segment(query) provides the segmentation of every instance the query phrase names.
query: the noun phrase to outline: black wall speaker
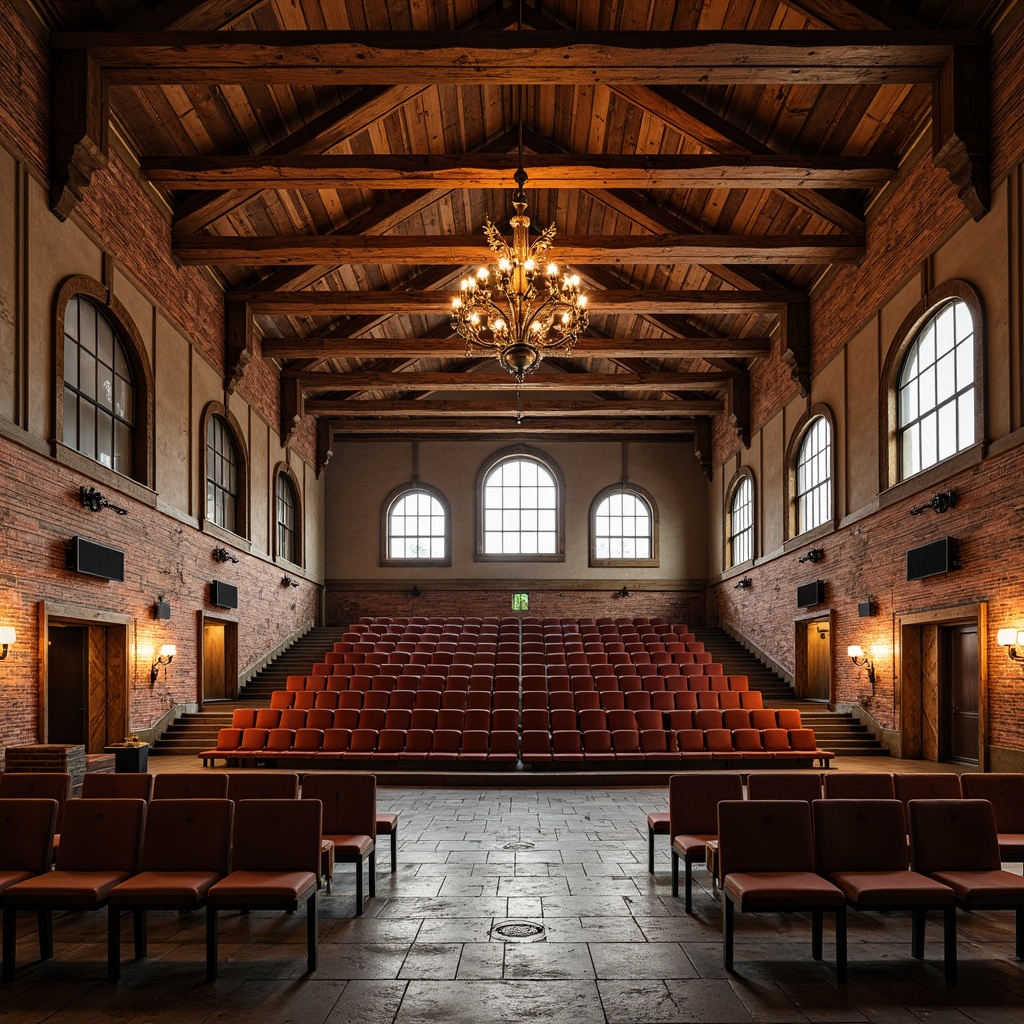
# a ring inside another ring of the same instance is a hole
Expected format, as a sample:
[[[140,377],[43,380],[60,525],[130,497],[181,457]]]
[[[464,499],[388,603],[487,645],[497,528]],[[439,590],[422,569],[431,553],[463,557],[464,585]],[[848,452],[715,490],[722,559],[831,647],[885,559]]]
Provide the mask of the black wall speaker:
[[[237,587],[220,581],[211,581],[210,599],[210,603],[217,607],[234,609],[238,607],[238,592]]]
[[[958,568],[957,555],[957,540],[951,536],[907,551],[907,580],[912,581],[944,573]]]
[[[823,603],[825,599],[825,583],[821,580],[817,580],[810,583],[805,584],[797,588],[797,603],[798,607],[811,607]]]
[[[122,550],[106,546],[76,535],[70,541],[67,554],[67,567],[76,572],[108,580],[120,582],[124,580],[124,554]]]
[[[160,599],[154,603],[153,610],[154,618],[160,620],[169,620],[171,616],[170,602]]]
[[[875,603],[869,599],[862,602],[858,603],[858,613],[859,617],[871,617],[875,615]]]

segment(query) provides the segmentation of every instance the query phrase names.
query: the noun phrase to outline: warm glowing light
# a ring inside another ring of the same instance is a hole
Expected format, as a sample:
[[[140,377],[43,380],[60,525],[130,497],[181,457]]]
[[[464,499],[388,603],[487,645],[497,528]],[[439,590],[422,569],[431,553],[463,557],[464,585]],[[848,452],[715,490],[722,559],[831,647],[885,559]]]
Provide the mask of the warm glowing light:
[[[160,647],[160,657],[170,659],[176,655],[176,646],[173,644],[165,644]]]
[[[862,658],[865,656],[863,647],[859,645],[850,645],[848,648],[848,656],[852,658]]]

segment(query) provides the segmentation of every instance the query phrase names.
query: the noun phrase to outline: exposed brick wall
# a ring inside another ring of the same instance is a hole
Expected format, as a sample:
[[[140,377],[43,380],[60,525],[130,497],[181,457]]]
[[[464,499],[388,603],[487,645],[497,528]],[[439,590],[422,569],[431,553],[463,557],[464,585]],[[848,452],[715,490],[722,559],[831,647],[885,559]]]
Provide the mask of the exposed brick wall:
[[[49,130],[48,99],[50,87],[46,52],[31,28],[26,23],[13,3],[2,3],[0,7],[0,94],[6,98],[0,106],[0,137],[8,138],[37,175],[45,176],[47,169],[47,141]]]
[[[421,595],[414,597],[407,591],[346,588],[328,584],[326,596],[326,621],[327,625],[342,626],[357,621],[362,615],[429,616],[467,615],[502,616],[511,614],[511,595],[517,589],[511,585],[490,588],[482,583],[471,589],[432,589],[429,584],[420,584]],[[606,591],[558,591],[524,587],[530,598],[529,616],[550,617],[595,618],[599,616],[662,616],[674,622],[701,625],[704,620],[704,589],[671,592],[635,590],[625,599]]]
[[[282,568],[240,552],[238,564],[219,565],[211,555],[220,542],[158,511],[118,494],[117,502],[129,508],[129,516],[116,516],[109,510],[94,514],[82,509],[77,490],[91,481],[66,467],[0,437],[0,623],[16,627],[19,640],[3,664],[4,712],[0,719],[0,746],[38,741],[39,630],[39,601],[61,602],[132,615],[132,630],[138,645],[174,643],[178,653],[166,674],[162,669],[155,687],[149,688],[149,665],[139,658],[130,665],[130,728],[147,729],[173,705],[197,700],[198,642],[197,612],[206,606],[209,580],[217,578],[239,587],[238,630],[238,662],[241,670],[265,657],[287,634],[316,619],[319,590],[305,581],[296,589],[281,587]],[[125,550],[125,582],[109,582],[70,572],[65,568],[66,543],[76,534]],[[155,621],[150,610],[159,593],[172,604],[172,620]]]

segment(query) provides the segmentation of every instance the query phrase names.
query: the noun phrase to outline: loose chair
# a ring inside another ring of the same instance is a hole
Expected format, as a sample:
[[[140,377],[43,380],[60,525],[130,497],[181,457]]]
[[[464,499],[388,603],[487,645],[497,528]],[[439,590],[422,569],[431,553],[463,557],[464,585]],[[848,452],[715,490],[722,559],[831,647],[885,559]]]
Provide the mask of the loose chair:
[[[154,776],[152,800],[177,799],[227,799],[229,773],[162,773]]]
[[[51,860],[55,858],[59,845],[65,803],[70,798],[71,786],[71,777],[69,773],[42,773],[28,772],[20,773],[5,771],[0,776],[0,799],[54,799],[57,803],[57,813]]]
[[[399,824],[399,812],[377,812],[376,817],[376,826],[375,830],[377,835],[388,835],[390,839],[390,872],[395,873],[397,869],[397,843]]]
[[[54,910],[96,910],[105,906],[110,890],[136,872],[138,868],[147,805],[145,801],[125,798],[70,800],[65,805],[62,836],[56,868],[7,888],[3,898],[3,981],[11,981],[15,978],[17,915],[22,910],[36,911],[39,936],[40,959],[47,960],[53,957],[52,914]]]
[[[967,773],[960,777],[964,798],[987,799],[992,805],[995,817],[1000,856],[1003,862],[1024,862],[1024,774],[1012,773]]]
[[[319,801],[322,806],[322,839],[334,842],[334,862],[352,863],[356,864],[356,911],[358,917],[363,911],[363,864],[369,862],[368,888],[371,899],[375,896],[376,860],[376,779],[370,774],[318,772],[305,776],[301,797],[305,801]]]
[[[951,888],[955,894],[957,906],[968,911],[991,909],[1011,909],[1015,911],[1015,957],[1024,959],[1024,877],[1002,870],[995,818],[991,803],[986,800],[962,799],[958,800],[911,800],[909,804],[910,815],[911,861],[914,869]]]
[[[824,794],[826,799],[895,799],[895,790],[891,773],[849,773],[837,772],[824,777]]]
[[[956,909],[953,889],[910,869],[902,804],[897,800],[860,800],[833,799],[815,801],[812,808],[817,871],[844,892],[849,907],[859,911],[912,911],[912,956],[920,960],[924,955],[925,923],[927,910],[941,910],[944,918],[944,964],[946,981],[953,983],[956,979]]]
[[[207,890],[206,907],[207,935],[206,950],[208,982],[215,980],[218,973],[218,913],[223,910],[251,911],[268,909],[293,912],[306,902],[307,974],[316,971],[318,957],[317,890],[321,845],[321,804],[315,800],[274,800],[248,799],[236,804],[232,834],[231,872]]]
[[[33,798],[0,798],[0,907],[3,902],[3,893],[10,887],[48,871],[52,862],[52,851],[58,805],[55,799]]]
[[[812,958],[819,961],[822,957],[823,916],[826,911],[835,914],[836,944],[836,981],[846,982],[846,897],[840,889],[816,873],[810,807],[805,801],[755,801],[725,800],[718,805],[718,831],[723,900],[723,960],[726,971],[733,972],[734,910],[747,913],[809,912],[812,916]]]
[[[228,874],[233,802],[224,798],[162,798],[153,802],[147,812],[140,872],[114,887],[108,895],[108,981],[115,982],[120,976],[120,917],[122,909],[132,911],[136,960],[147,957],[147,910],[154,909],[193,911],[203,906],[209,889]]]
[[[904,811],[905,829],[909,837],[909,800],[914,799],[958,799],[962,797],[960,776],[948,771],[947,773],[895,773],[893,777],[896,798],[901,801]]]
[[[694,773],[671,776],[669,780],[669,832],[671,840],[672,896],[679,897],[679,858],[683,858],[685,891],[684,908],[686,913],[692,913],[692,864],[705,861],[707,841],[718,838],[718,823],[717,810],[719,802],[725,800],[741,800],[743,795],[741,777],[737,774]]]

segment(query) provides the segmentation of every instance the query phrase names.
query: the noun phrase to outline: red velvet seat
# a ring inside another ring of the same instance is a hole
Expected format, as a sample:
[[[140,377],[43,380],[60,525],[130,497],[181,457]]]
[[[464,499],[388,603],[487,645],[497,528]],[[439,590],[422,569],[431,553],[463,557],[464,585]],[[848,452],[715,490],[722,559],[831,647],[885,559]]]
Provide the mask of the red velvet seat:
[[[614,761],[615,755],[612,746],[612,734],[606,729],[584,729],[582,733],[584,756],[584,761]]]
[[[648,710],[652,707],[652,699],[653,695],[648,691],[636,691],[625,694],[625,704],[628,709],[636,713]]]
[[[489,731],[475,729],[473,730],[466,730],[461,733],[461,746],[458,757],[458,761],[475,762],[486,761],[488,757],[490,736]]]
[[[444,729],[456,730],[461,732],[465,726],[465,712],[462,710],[447,708],[449,709],[442,708],[438,713],[437,724],[436,728],[439,730]]]
[[[462,734],[461,730],[438,728],[433,734],[431,750],[429,756],[430,760],[446,760],[453,761],[458,758],[461,747]]]
[[[671,776],[669,780],[669,804],[672,869],[672,896],[679,897],[679,859],[683,858],[685,888],[684,908],[686,913],[692,913],[692,865],[705,859],[707,842],[718,837],[717,807],[721,800],[737,800],[742,798],[742,783],[739,775],[729,774],[694,773]]]
[[[733,734],[729,729],[707,729],[704,734],[705,744],[705,749],[711,753],[714,759],[723,760],[733,760],[736,755],[733,743]]]
[[[645,756],[640,745],[640,734],[634,729],[628,729],[611,730],[612,746],[616,761],[643,761]]]
[[[962,797],[960,776],[952,772],[944,773],[893,773],[893,780],[896,798],[900,800],[904,809],[905,829],[909,837],[909,800],[914,799],[958,799]]]
[[[561,730],[553,729],[551,734],[552,752],[553,761],[568,762],[582,762],[584,759],[582,747],[582,737],[579,731],[575,729],[567,730]]]
[[[306,712],[306,728],[325,730],[334,727],[346,727],[339,724],[344,715],[352,715],[352,711],[334,711],[324,708],[314,708]]]
[[[550,733],[546,730],[529,730],[524,728],[521,739],[522,743],[522,759],[524,763],[537,763],[550,762],[552,758]]]
[[[340,759],[349,746],[351,731],[347,729],[333,728],[324,731],[322,746],[316,755],[316,759],[328,761]]]
[[[661,729],[665,728],[665,714],[660,710],[655,710],[645,710],[635,713],[635,722],[638,730]]]
[[[411,710],[393,707],[388,709],[385,719],[384,728],[387,730],[396,730],[407,731],[411,726]]]
[[[630,710],[618,710],[608,711],[606,717],[608,730],[614,732],[620,730],[637,730],[637,721],[636,714]]]
[[[307,973],[316,971],[318,957],[317,896],[321,851],[321,805],[319,800],[247,800],[236,805],[233,828],[231,872],[207,891],[207,981],[215,980],[218,973],[218,946],[219,912],[231,909],[244,911],[266,909],[293,912],[306,903]],[[345,773],[346,784],[352,790],[354,775]],[[310,778],[324,778],[333,773],[313,773]]]
[[[750,721],[750,716],[749,712],[742,709],[729,709],[723,711],[722,717],[723,727],[732,730],[752,728]],[[753,727],[756,731],[760,731]]]
[[[208,891],[228,873],[233,810],[234,804],[225,798],[157,799],[147,811],[140,871],[111,889],[108,895],[108,980],[115,981],[120,977],[120,912],[129,909],[133,916],[136,960],[147,956],[146,914],[149,909],[192,911],[204,905]]]
[[[294,702],[294,692],[290,690],[280,690],[271,692],[271,707],[278,709],[288,709],[292,707]]]
[[[762,693],[758,690],[752,690],[750,691],[741,691],[740,694],[741,707],[750,710],[762,709],[763,705]]]
[[[683,729],[694,729],[693,716],[693,712],[688,710],[677,710],[668,713],[665,717],[667,727],[673,732],[677,732]]]
[[[777,727],[789,730],[803,728],[799,709],[789,708],[781,708],[775,710],[776,723]]]
[[[235,709],[232,713],[231,724],[231,728],[241,730],[254,727],[256,716],[256,709]]]
[[[762,729],[762,742],[764,749],[772,754],[774,758],[788,759],[791,755],[789,736],[788,730],[776,728]]]
[[[412,712],[410,719],[410,730],[429,730],[432,732],[437,727],[438,711],[431,709],[417,709]]]
[[[702,708],[697,710],[694,714],[694,728],[703,730],[718,729],[723,728],[722,715],[720,711],[706,708]]]
[[[588,709],[578,712],[579,730],[584,733],[588,731],[607,729],[607,713],[602,709]]]
[[[741,758],[747,760],[772,759],[772,753],[764,751],[760,730],[749,729],[737,729],[732,731],[732,745]]]
[[[698,729],[683,729],[675,733],[676,745],[682,760],[690,761],[697,760],[712,761],[713,753],[705,748],[705,731]]]
[[[406,744],[405,749],[400,756],[404,760],[426,760],[429,756],[433,743],[433,729],[411,728],[406,735]]]
[[[822,799],[822,788],[820,776],[815,773],[791,771],[773,772],[758,771],[750,774],[747,781],[747,795],[750,800],[803,800],[809,803]]]
[[[733,972],[734,909],[747,913],[809,912],[812,916],[812,956],[816,961],[822,958],[823,914],[828,911],[836,916],[836,979],[840,983],[846,982],[846,898],[844,892],[816,873],[810,806],[804,801],[747,801],[723,800],[718,806],[719,858],[723,898],[723,960],[726,971]]]
[[[508,708],[497,708],[491,714],[491,731],[517,731],[519,728],[519,723],[520,717],[518,709]]]
[[[348,748],[343,755],[343,760],[369,760],[377,748],[378,730],[370,728],[358,728],[351,731]]]
[[[639,731],[640,748],[645,757],[652,760],[666,759],[673,756],[669,748],[669,733],[662,729],[643,729]]]
[[[679,710],[687,710],[694,711],[698,710],[697,694],[687,690],[675,692],[675,708]]]
[[[831,759],[835,755],[830,751],[820,749],[817,744],[813,730],[808,728],[789,729],[789,739],[791,755],[801,760],[808,760],[812,763],[816,759],[827,768]]]
[[[290,708],[283,709],[280,721],[280,728],[294,731],[298,729],[306,727],[307,712],[304,710]]]
[[[236,802],[251,799],[295,799],[298,795],[298,775],[291,772],[252,771],[254,772],[233,772],[229,774],[228,791],[228,798]]]

